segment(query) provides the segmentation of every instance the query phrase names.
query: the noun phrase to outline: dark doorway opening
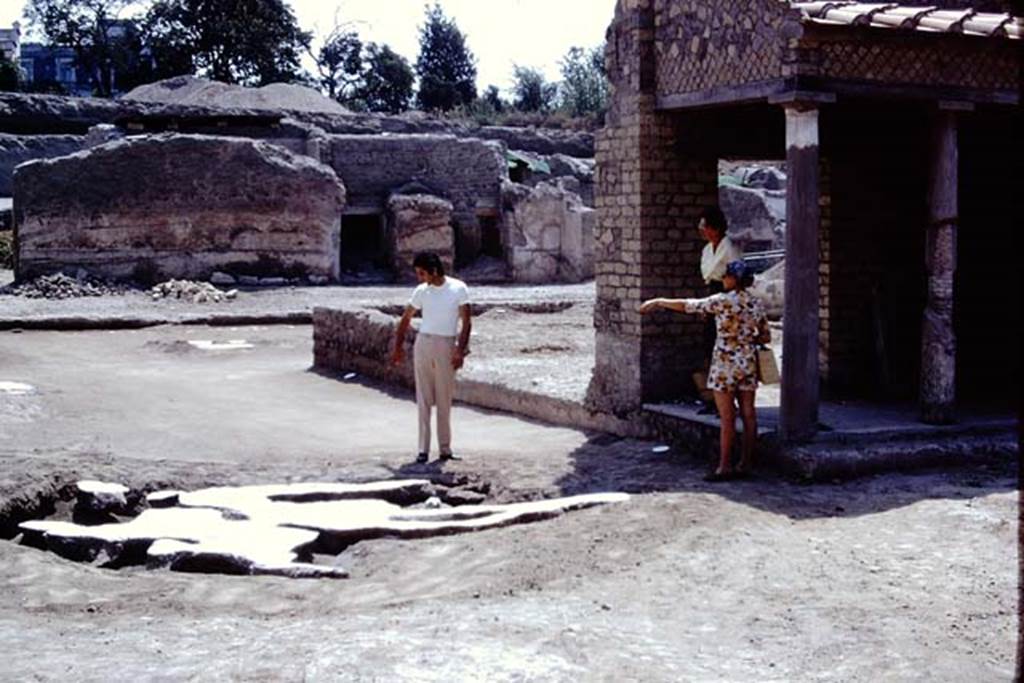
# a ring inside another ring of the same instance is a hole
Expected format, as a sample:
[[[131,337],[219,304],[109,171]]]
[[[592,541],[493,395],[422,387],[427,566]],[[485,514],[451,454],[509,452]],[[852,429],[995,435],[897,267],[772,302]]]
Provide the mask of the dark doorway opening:
[[[352,214],[342,216],[340,247],[340,263],[342,271],[355,272],[370,272],[385,269],[389,266],[383,218],[382,214]]]
[[[481,254],[485,256],[501,260],[504,256],[504,252],[498,220],[497,216],[480,216],[479,219],[481,234]]]

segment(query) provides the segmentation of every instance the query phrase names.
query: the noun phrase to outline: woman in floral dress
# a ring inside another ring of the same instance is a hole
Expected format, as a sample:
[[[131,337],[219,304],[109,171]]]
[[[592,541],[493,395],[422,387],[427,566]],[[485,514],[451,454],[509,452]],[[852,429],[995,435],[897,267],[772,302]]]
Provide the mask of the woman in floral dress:
[[[711,481],[718,481],[748,474],[752,468],[757,432],[755,394],[758,382],[756,356],[757,344],[770,342],[770,334],[763,306],[759,299],[746,290],[753,281],[753,276],[744,260],[735,260],[728,264],[723,281],[724,292],[701,299],[653,299],[643,302],[639,308],[642,314],[661,308],[687,313],[701,313],[715,316],[717,334],[707,386],[713,390],[720,421],[720,455],[718,467],[706,478]],[[736,402],[743,421],[742,456],[735,469],[731,466],[730,455],[735,436]]]

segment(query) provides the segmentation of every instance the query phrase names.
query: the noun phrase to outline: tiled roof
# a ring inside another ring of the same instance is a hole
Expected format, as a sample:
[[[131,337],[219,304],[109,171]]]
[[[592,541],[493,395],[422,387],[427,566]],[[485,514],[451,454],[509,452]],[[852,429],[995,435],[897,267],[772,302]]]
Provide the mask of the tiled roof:
[[[790,2],[791,6],[801,11],[807,20],[819,24],[867,26],[881,28],[972,35],[1021,39],[1024,28],[1024,19],[1001,13],[987,13],[970,10],[944,10],[931,6],[904,6],[894,3],[820,2]]]

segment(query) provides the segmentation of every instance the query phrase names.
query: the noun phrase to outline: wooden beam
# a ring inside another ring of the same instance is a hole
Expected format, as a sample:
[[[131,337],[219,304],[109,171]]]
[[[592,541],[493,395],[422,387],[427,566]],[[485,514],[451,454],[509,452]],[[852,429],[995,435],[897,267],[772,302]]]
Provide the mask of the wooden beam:
[[[784,79],[769,80],[733,86],[716,88],[689,93],[658,96],[656,107],[661,110],[690,109],[720,105],[730,105],[761,101],[765,101],[771,96],[785,91],[789,87]]]
[[[931,424],[945,424],[954,420],[956,337],[953,325],[954,275],[956,271],[958,207],[958,149],[956,112],[940,109],[934,116],[929,174],[928,219],[925,260],[928,279],[927,298],[922,327],[920,396],[921,421]]]
[[[780,427],[783,439],[789,442],[804,441],[813,437],[817,430],[819,395],[819,227],[820,220],[819,153],[819,111],[814,103],[794,102],[786,105],[787,189],[786,205],[787,225],[785,240],[786,255],[783,339],[784,356],[782,373]]]

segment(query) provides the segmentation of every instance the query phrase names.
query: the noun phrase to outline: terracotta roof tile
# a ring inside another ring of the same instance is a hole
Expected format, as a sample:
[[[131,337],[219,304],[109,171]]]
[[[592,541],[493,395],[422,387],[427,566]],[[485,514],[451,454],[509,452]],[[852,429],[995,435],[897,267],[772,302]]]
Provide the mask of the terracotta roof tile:
[[[944,10],[931,6],[901,6],[895,3],[869,3],[835,1],[831,2],[790,2],[791,6],[801,11],[806,21],[819,24],[869,26],[879,28],[945,33],[958,33],[1000,38],[1021,39],[1024,19],[1001,13],[985,13],[972,10]]]

